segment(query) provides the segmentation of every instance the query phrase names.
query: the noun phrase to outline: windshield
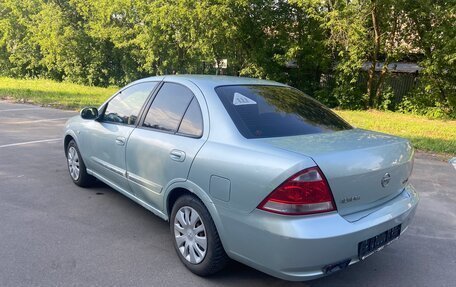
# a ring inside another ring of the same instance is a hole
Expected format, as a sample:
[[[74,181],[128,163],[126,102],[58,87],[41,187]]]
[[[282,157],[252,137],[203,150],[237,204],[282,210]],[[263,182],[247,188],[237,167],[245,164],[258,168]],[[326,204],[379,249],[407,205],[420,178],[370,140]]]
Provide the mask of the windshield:
[[[231,86],[222,86],[215,88],[215,90],[240,133],[247,138],[256,138],[279,137],[310,134],[329,132],[343,130],[352,129],[352,127],[330,110],[315,100],[296,89],[290,87],[259,85],[235,85]]]

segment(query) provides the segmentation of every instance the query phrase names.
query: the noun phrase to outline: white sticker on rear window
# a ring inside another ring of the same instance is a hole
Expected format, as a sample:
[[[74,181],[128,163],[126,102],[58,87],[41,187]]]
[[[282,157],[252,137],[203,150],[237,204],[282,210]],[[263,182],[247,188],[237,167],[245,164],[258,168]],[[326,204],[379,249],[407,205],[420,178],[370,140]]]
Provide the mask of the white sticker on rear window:
[[[245,96],[239,93],[236,92],[234,93],[233,104],[237,106],[242,105],[246,105],[257,104],[256,102]]]

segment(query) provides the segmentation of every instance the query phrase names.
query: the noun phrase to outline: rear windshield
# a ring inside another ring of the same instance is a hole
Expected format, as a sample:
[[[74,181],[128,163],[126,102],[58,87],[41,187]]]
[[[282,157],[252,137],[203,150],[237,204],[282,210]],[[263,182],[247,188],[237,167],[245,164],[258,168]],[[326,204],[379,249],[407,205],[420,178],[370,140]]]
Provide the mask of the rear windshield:
[[[241,85],[237,86],[219,86],[215,90],[240,133],[246,138],[256,138],[279,137],[320,133],[351,129],[352,127],[330,110],[308,96],[298,90],[289,87],[258,85]]]

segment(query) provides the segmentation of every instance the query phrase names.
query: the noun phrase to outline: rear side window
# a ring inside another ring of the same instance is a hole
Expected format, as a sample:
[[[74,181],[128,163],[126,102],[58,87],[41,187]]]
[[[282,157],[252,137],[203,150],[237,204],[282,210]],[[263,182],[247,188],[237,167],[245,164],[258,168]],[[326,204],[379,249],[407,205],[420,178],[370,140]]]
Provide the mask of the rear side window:
[[[136,84],[125,89],[120,92],[113,98],[108,103],[103,116],[103,121],[108,122],[132,125],[136,123],[138,115],[147,98],[157,84],[156,82],[145,82],[143,83]]]
[[[225,86],[217,87],[215,90],[227,111],[240,133],[247,138],[257,138],[278,137],[311,134],[351,129],[352,127],[330,110],[318,102],[298,90],[289,87],[273,86],[249,85],[242,85],[238,86]]]
[[[144,121],[143,127],[147,127],[157,129],[169,132],[176,132],[178,129],[184,114],[186,111],[193,97],[193,93],[187,88],[181,85],[173,83],[165,83],[160,90],[153,101]]]
[[[196,98],[194,97],[191,102],[183,118],[179,127],[178,133],[184,135],[195,137],[201,137],[203,130],[203,121],[200,107],[198,102]]]

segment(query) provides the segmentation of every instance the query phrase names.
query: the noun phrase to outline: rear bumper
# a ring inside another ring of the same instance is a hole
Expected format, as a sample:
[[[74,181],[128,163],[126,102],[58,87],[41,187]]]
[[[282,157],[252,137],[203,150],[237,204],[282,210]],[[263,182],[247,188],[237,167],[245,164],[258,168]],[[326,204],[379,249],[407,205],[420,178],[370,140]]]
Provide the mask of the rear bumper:
[[[350,264],[358,262],[358,243],[377,235],[400,224],[402,225],[401,233],[405,231],[414,215],[419,199],[417,194],[412,186],[408,185],[400,195],[385,203],[357,221],[350,222],[337,213],[311,216],[284,216],[256,210],[249,214],[237,214],[227,210],[218,209],[223,226],[225,248],[230,257],[271,275],[287,280],[298,281],[310,280],[327,275],[322,271],[325,266],[343,261],[350,260]]]

